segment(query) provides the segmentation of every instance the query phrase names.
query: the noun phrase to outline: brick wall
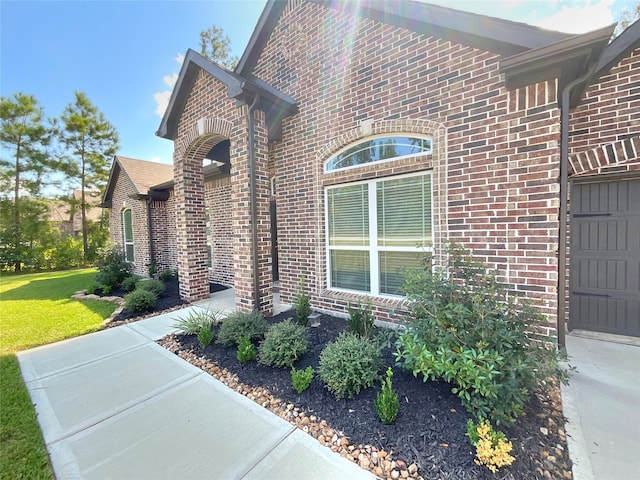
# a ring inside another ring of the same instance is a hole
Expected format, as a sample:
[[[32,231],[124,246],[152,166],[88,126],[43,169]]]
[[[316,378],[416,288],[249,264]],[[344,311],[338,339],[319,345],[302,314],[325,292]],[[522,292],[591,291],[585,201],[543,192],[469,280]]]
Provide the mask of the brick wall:
[[[637,49],[601,77],[597,83],[589,87],[581,104],[570,114],[570,173],[578,175],[601,173],[616,173],[628,171],[640,171],[640,48]]]
[[[231,240],[233,236],[231,192],[230,176],[214,179],[205,183],[205,203],[210,212],[211,236],[210,240],[212,251],[212,266],[210,270],[209,277],[212,281],[226,286],[233,287],[234,283],[233,254],[233,244]]]
[[[250,208],[247,113],[248,105],[237,106],[235,100],[229,99],[226,86],[202,70],[197,77],[178,124],[178,134],[174,144],[174,172],[176,203],[177,258],[180,275],[181,294],[185,299],[194,300],[208,296],[208,277],[205,223],[205,193],[202,161],[207,152],[219,142],[226,139],[230,140],[231,175],[228,190],[230,196],[233,261],[234,286],[236,291],[236,307],[241,310],[253,310],[253,263],[251,239],[252,223]],[[269,219],[269,184],[267,139],[263,112],[255,111],[254,116],[256,127],[256,161],[257,221],[260,243],[257,259],[259,266],[260,309],[269,315],[272,308],[272,291],[270,265],[270,248],[262,245],[270,244]],[[225,272],[227,280],[232,272]],[[229,255],[226,248],[224,254]]]
[[[352,179],[432,170],[433,177],[436,256],[441,259],[443,243],[451,238],[471,248],[492,267],[496,267],[517,292],[539,299],[549,321],[546,332],[555,336],[557,275],[559,120],[554,83],[544,83],[508,92],[498,71],[497,55],[345,14],[320,5],[292,1],[285,10],[256,67],[254,74],[297,100],[300,113],[283,121],[283,140],[269,146],[278,187],[277,192],[281,299],[290,303],[301,278],[305,276],[314,307],[344,311],[347,302],[359,296],[327,291],[324,219],[324,189],[327,185]],[[378,166],[359,168],[343,176],[323,174],[323,165],[340,147],[374,133],[412,132],[430,135],[434,141],[434,155]],[[379,319],[391,319],[398,300],[378,298],[372,300]]]
[[[154,257],[157,263],[157,271],[161,272],[167,269],[176,270],[177,266],[176,233],[175,199],[174,192],[170,190],[170,195],[168,201],[155,201],[150,204],[151,212],[152,237]]]
[[[134,242],[134,273],[141,275],[148,275],[148,265],[150,261],[149,248],[147,206],[145,200],[137,200],[129,197],[136,193],[133,188],[130,181],[120,171],[116,180],[112,202],[112,206],[109,211],[109,220],[111,241],[124,252],[124,245],[122,213],[126,209],[131,209],[132,213],[133,238]]]

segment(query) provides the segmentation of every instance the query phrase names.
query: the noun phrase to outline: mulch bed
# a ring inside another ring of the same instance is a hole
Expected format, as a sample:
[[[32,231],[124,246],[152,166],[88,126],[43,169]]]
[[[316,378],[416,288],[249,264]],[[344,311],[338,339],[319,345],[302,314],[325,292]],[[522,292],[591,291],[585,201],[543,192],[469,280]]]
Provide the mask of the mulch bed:
[[[189,304],[180,298],[179,289],[179,282],[175,280],[164,281],[166,289],[164,293],[158,300],[153,310],[142,315],[138,312],[131,312],[125,308],[122,312],[117,315],[109,322],[105,326],[109,328],[137,321],[148,317],[170,312],[183,308]],[[210,292],[213,293],[227,289],[228,287],[215,283],[210,283]],[[122,297],[128,293],[121,289],[110,292],[110,295]],[[99,288],[95,293],[102,296],[102,292]]]
[[[385,364],[394,368],[393,385],[401,400],[399,416],[393,425],[381,424],[373,404],[380,387],[365,389],[353,400],[338,400],[315,377],[309,389],[299,395],[291,388],[290,370],[267,367],[254,362],[241,365],[236,357],[236,349],[213,344],[203,349],[194,336],[170,335],[158,343],[218,378],[223,382],[301,428],[335,451],[384,478],[475,479],[572,479],[571,464],[567,447],[559,386],[552,382],[532,396],[524,415],[512,428],[501,428],[513,444],[514,463],[495,474],[473,462],[475,452],[465,435],[467,419],[471,418],[455,395],[450,392],[451,386],[443,382],[425,382],[395,364],[391,349],[384,349]],[[309,365],[317,369],[320,352],[346,328],[346,320],[323,314],[320,328],[309,335],[309,351],[295,364],[298,369]],[[295,314],[285,313],[267,320],[272,324]]]

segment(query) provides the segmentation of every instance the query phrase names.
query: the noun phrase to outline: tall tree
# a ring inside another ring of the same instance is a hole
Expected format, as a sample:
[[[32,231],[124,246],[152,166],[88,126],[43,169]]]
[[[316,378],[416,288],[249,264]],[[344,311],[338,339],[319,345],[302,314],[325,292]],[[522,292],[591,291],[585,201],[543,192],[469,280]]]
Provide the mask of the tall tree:
[[[83,92],[75,92],[75,100],[66,106],[61,118],[60,142],[66,148],[69,163],[73,168],[73,176],[79,181],[81,192],[80,208],[82,221],[83,250],[85,259],[89,250],[88,239],[87,209],[86,192],[92,189],[102,189],[107,182],[111,160],[118,148],[118,134],[114,127],[90,101]]]
[[[623,32],[627,27],[640,18],[640,1],[638,1],[632,11],[627,10],[626,8],[622,11],[619,19],[618,20],[618,24],[615,31],[615,36],[617,36]]]
[[[49,156],[48,151],[53,129],[44,118],[42,109],[34,96],[18,92],[10,98],[2,96],[0,100],[0,114],[1,120],[0,137],[4,156],[0,160],[0,185],[3,195],[10,197],[12,192],[13,199],[11,221],[7,220],[2,225],[3,230],[2,235],[12,250],[13,267],[16,272],[20,271],[25,247],[23,240],[23,225],[27,211],[23,212],[22,197],[30,195],[38,195],[43,187],[43,177],[49,171],[56,168],[56,162]],[[4,158],[5,151],[9,152],[10,158]]]
[[[223,66],[228,69],[234,69],[239,60],[237,56],[230,56],[230,41],[228,37],[221,28],[214,25],[210,28],[200,32],[200,40],[201,54],[213,62]]]

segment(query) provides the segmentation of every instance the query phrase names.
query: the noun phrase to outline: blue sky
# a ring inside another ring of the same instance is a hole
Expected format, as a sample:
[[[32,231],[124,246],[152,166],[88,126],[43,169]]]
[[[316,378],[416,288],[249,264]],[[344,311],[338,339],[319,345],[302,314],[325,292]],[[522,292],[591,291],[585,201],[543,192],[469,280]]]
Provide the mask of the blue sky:
[[[214,24],[222,28],[230,38],[233,53],[241,56],[266,0],[166,1],[14,1],[0,0],[0,94],[9,96],[18,91],[35,95],[48,116],[60,116],[65,105],[72,101],[74,91],[83,91],[117,129],[120,136],[120,155],[169,163],[172,159],[172,142],[154,136],[162,118],[159,114],[167,100],[180,67],[179,57],[189,48],[199,51],[199,32]],[[612,23],[624,8],[630,11],[637,0],[504,0],[500,2],[484,0],[449,1],[434,0],[433,3],[536,25],[561,31],[584,32]]]

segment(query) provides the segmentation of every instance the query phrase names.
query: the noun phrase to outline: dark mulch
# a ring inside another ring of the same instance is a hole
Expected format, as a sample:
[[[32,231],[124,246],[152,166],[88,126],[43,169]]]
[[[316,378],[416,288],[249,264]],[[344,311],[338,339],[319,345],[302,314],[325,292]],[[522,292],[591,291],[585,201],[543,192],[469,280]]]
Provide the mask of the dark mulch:
[[[443,382],[423,382],[407,371],[395,365],[391,349],[384,349],[385,364],[394,367],[393,385],[401,400],[399,416],[394,425],[384,425],[380,421],[372,404],[380,387],[366,389],[353,400],[338,400],[315,378],[308,390],[299,395],[292,390],[289,370],[267,367],[254,362],[241,366],[236,357],[236,349],[213,344],[202,350],[194,336],[175,335],[174,339],[181,344],[180,350],[192,350],[237,374],[243,384],[266,387],[274,395],[301,408],[305,413],[326,420],[333,429],[344,432],[352,444],[368,444],[391,453],[395,459],[418,464],[422,477],[430,479],[516,479],[571,478],[571,464],[564,435],[564,419],[557,385],[549,385],[546,391],[533,395],[526,409],[526,416],[520,418],[514,427],[503,429],[514,447],[515,463],[494,475],[485,468],[474,464],[474,451],[465,435],[467,419],[471,417],[461,405],[459,399],[450,392],[451,386]],[[320,353],[328,342],[333,341],[346,327],[346,321],[323,314],[318,332],[310,332],[310,349],[296,364],[297,369],[310,365],[317,369]],[[273,323],[292,315],[286,313],[268,320]]]
[[[169,280],[164,282],[166,288],[164,293],[158,300],[153,310],[146,312],[142,315],[138,312],[132,312],[126,308],[109,323],[107,327],[112,327],[162,313],[173,311],[182,306],[188,305],[188,303],[180,298],[179,289],[179,281],[175,280]],[[228,287],[215,283],[210,283],[210,293],[226,290]],[[123,297],[127,292],[121,289],[111,291],[110,295]],[[102,292],[99,290],[94,292],[102,297]]]

